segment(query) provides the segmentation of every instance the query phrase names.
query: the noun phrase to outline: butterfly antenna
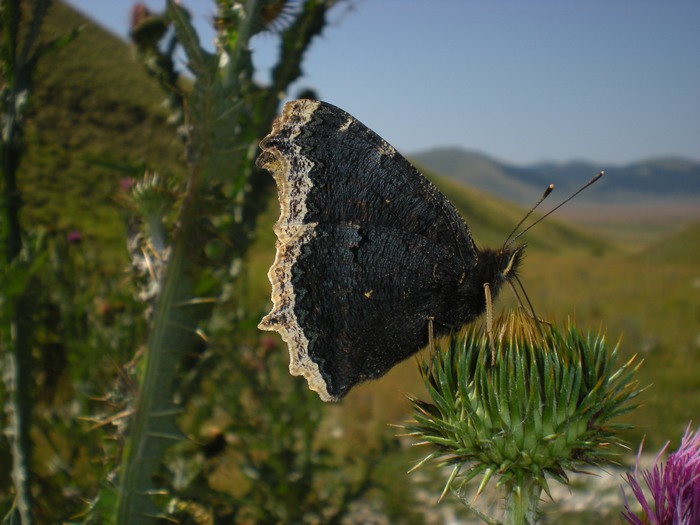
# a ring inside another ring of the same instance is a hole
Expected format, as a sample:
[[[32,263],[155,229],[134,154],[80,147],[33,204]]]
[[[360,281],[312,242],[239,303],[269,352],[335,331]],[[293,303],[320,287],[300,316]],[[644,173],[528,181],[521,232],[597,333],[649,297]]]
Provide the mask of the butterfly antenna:
[[[515,233],[518,229],[527,219],[539,206],[549,195],[554,189],[554,184],[549,183],[549,185],[539,200],[535,204],[523,217],[520,221],[513,229],[509,234],[506,239],[504,243],[503,248],[507,247],[511,242],[511,238]]]
[[[537,328],[542,336],[542,325],[551,325],[551,323],[540,318],[536,313],[533,305],[522,283],[518,277],[515,275],[506,281],[507,285],[508,285],[517,301],[520,308],[525,311],[528,316],[535,321]],[[516,281],[519,288],[526,301],[527,307],[523,302],[519,292],[512,280],[513,279]]]
[[[580,193],[599,180],[604,175],[604,171],[601,171],[587,183],[558,205],[524,229],[510,238],[504,246],[504,248],[511,244],[518,238],[558,209],[578,195]],[[530,211],[526,216],[530,215]],[[522,224],[522,220],[520,224]]]

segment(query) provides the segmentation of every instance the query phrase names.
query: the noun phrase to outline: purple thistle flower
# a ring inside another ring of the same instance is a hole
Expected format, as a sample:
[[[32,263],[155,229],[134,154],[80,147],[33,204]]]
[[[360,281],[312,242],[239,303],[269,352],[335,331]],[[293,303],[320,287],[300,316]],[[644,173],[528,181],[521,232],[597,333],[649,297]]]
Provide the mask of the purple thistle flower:
[[[632,525],[700,525],[700,431],[691,433],[689,424],[683,437],[678,451],[670,454],[665,464],[659,460],[668,446],[668,442],[656,457],[652,469],[641,471],[641,477],[649,490],[651,502],[645,495],[639,480],[640,476],[639,463],[643,445],[640,448],[633,473],[628,473],[626,477],[634,495],[642,508],[642,518],[638,517],[632,512],[625,495],[625,510],[622,517]]]
[[[119,183],[120,190],[126,192],[130,190],[134,186],[135,182],[133,178],[122,178]]]
[[[67,235],[67,240],[69,244],[79,244],[82,240],[82,233],[78,230],[71,230]]]

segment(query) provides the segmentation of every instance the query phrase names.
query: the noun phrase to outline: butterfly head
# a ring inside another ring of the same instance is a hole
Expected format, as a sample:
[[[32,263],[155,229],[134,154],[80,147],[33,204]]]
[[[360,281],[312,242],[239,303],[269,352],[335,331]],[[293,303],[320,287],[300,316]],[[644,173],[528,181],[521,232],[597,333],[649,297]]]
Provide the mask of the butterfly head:
[[[493,294],[497,293],[503,283],[516,278],[518,270],[524,256],[525,244],[521,244],[514,247],[504,247],[500,249],[488,249],[480,250],[478,255],[479,259],[479,265],[481,272],[481,283],[484,284],[488,283]]]
[[[456,289],[457,303],[451,303],[445,317],[444,325],[462,325],[473,321],[487,309],[487,296],[493,299],[498,295],[503,284],[517,279],[517,274],[524,255],[525,244],[515,246],[496,249],[491,248],[477,249],[476,255],[477,259],[472,273],[467,274],[461,281]],[[484,289],[488,284],[488,294]],[[454,320],[452,316],[458,317]]]

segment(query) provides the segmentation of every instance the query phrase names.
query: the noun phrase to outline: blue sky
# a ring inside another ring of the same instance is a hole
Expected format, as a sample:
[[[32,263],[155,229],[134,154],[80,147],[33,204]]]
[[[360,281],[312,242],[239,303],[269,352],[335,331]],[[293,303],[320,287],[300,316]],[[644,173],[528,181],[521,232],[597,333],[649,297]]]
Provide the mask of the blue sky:
[[[696,0],[356,0],[339,5],[331,13],[331,24],[314,43],[304,65],[305,77],[290,90],[292,96],[301,87],[314,87],[322,98],[350,112],[407,155],[435,146],[458,146],[485,153],[505,162],[523,164],[545,160],[564,161],[583,159],[606,165],[626,163],[658,156],[681,156],[700,161],[700,3]],[[71,0],[67,1],[112,31],[127,38],[130,1],[109,0]],[[214,0],[180,0],[192,11],[203,42],[214,41],[209,21],[215,10]],[[253,40],[256,62],[263,68],[273,60],[277,40],[268,33]],[[165,0],[146,0],[153,10],[163,9]]]

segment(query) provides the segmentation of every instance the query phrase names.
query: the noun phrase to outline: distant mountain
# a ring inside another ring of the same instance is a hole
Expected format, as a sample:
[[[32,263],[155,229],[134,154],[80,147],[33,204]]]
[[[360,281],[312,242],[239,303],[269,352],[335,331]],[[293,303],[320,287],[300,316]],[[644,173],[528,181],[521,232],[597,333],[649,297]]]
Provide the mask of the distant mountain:
[[[653,159],[621,166],[604,166],[583,162],[555,163],[541,163],[528,168],[507,170],[514,176],[520,176],[520,180],[543,181],[549,178],[560,183],[565,188],[572,189],[600,170],[604,170],[606,174],[604,181],[593,187],[588,196],[613,202],[619,195],[636,196],[641,200],[663,198],[689,197],[691,196],[700,197],[700,163],[678,158]]]
[[[561,197],[566,196],[602,170],[607,174],[604,178],[576,199],[576,205],[595,203],[597,207],[601,205],[627,206],[654,203],[681,203],[691,208],[695,205],[700,217],[700,163],[678,158],[664,158],[648,160],[622,166],[610,166],[583,161],[562,163],[542,163],[526,166],[516,166],[501,162],[482,154],[457,148],[438,148],[410,155],[411,160],[420,166],[524,205],[533,203],[550,182],[555,184],[556,194]]]

